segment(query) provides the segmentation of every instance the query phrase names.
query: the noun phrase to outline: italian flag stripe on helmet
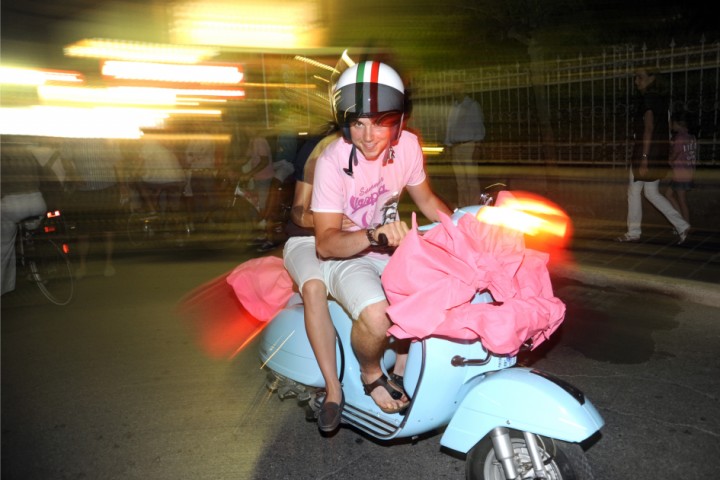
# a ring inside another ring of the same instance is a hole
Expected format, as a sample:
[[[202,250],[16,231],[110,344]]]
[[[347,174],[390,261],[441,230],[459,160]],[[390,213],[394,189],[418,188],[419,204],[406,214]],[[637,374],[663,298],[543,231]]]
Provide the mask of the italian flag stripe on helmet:
[[[380,66],[379,62],[371,62],[371,76],[370,91],[371,111],[378,111],[378,88],[379,72]]]
[[[363,83],[369,83],[370,91],[369,90],[370,100],[370,111],[378,111],[378,88],[380,73],[380,62],[372,61],[358,63],[356,78],[356,97],[358,104],[363,104],[364,102],[362,98],[363,92]],[[367,73],[369,78],[365,81],[366,71],[369,66],[369,70]]]

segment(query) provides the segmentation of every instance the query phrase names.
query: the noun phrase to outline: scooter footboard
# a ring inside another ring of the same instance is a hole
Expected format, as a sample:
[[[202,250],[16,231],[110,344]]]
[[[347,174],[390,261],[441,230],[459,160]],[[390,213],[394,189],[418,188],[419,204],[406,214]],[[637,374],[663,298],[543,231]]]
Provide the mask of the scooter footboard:
[[[603,427],[604,421],[593,405],[578,389],[567,383],[541,371],[525,368],[515,367],[490,374],[465,396],[441,438],[441,445],[459,452],[466,453],[495,427],[504,427],[533,433],[569,442],[581,442]]]

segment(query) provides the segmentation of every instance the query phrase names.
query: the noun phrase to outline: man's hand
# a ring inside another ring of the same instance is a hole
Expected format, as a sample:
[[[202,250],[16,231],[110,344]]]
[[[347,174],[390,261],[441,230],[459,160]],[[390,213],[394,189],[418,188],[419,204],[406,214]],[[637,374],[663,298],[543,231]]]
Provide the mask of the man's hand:
[[[397,247],[409,231],[409,228],[405,222],[401,221],[397,221],[380,226],[375,231],[375,236],[378,241],[382,233],[387,239],[387,245],[393,247]]]

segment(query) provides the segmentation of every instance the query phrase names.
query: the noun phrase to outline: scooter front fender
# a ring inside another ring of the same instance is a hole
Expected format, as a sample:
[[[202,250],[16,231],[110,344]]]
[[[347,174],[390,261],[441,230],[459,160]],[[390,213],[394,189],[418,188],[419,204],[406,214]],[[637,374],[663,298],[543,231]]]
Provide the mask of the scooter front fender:
[[[527,368],[514,367],[489,374],[468,392],[447,427],[441,439],[441,445],[459,452],[466,453],[495,427],[504,427],[546,436],[568,442],[581,442],[603,427],[604,421],[595,408],[580,390],[561,380],[541,371]]]

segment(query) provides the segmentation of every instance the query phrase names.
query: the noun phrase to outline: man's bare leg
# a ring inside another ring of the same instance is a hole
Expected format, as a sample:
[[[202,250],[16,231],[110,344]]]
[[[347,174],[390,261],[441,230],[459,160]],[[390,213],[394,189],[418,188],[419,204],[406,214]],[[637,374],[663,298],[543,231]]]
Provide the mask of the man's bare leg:
[[[386,332],[390,326],[390,322],[385,313],[388,304],[385,300],[367,307],[362,311],[358,320],[354,322],[351,333],[351,343],[359,362],[363,383],[368,384],[373,382],[382,376],[383,372],[380,366],[380,360],[387,346],[387,339]],[[377,405],[384,409],[390,410],[402,407],[408,400],[404,397],[399,400],[394,400],[384,388],[377,387],[371,392],[371,396]]]
[[[342,397],[342,390],[337,371],[336,348],[336,337],[335,330],[330,317],[327,300],[327,292],[325,284],[319,280],[309,280],[303,284],[302,295],[304,300],[305,322],[308,337],[326,385],[326,401],[340,404]]]

